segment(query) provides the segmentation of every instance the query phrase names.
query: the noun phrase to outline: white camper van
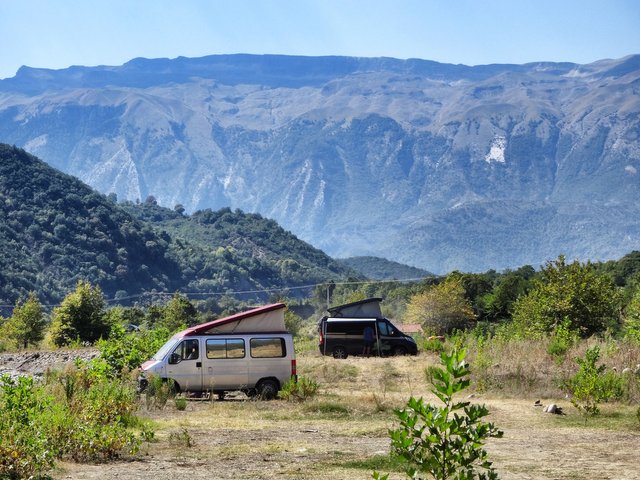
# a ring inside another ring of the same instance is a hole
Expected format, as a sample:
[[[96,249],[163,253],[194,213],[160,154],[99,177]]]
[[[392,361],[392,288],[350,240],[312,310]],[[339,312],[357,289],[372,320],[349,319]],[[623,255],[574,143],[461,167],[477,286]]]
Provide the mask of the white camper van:
[[[279,303],[261,307],[189,328],[176,334],[148,361],[143,364],[139,385],[141,392],[148,384],[147,376],[151,374],[174,381],[177,389],[186,392],[211,392],[222,398],[229,391],[243,391],[248,395],[268,399],[275,398],[282,385],[291,378],[296,378],[296,363],[292,335],[286,331],[284,320],[284,304]]]

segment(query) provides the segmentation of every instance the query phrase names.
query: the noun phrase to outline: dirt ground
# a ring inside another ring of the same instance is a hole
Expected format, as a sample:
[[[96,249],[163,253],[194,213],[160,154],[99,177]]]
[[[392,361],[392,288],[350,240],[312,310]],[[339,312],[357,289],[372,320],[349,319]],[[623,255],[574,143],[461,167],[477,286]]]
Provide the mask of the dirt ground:
[[[332,478],[369,479],[374,468],[388,473],[384,457],[389,451],[388,429],[395,426],[393,408],[400,407],[410,395],[430,397],[423,369],[435,360],[427,356],[336,360],[306,353],[298,358],[299,372],[318,381],[321,386],[320,393],[315,399],[300,403],[279,400],[268,402],[249,401],[239,394],[220,401],[189,401],[185,411],[179,411],[170,403],[162,410],[141,409],[140,413],[156,430],[155,442],[144,444],[139,455],[104,464],[80,464],[61,462],[52,474],[53,480],[126,479],[174,480],[178,478],[201,479],[327,479]],[[534,406],[535,399],[513,399],[475,394],[470,400],[475,403],[485,403],[491,413],[489,419],[504,431],[504,438],[490,440],[487,449],[501,479],[578,479],[625,480],[640,479],[640,425],[632,413],[638,406],[617,406],[603,409],[603,420],[585,422],[566,399],[541,399],[543,403],[558,403],[567,414],[562,416],[542,413],[542,408]],[[401,472],[391,472],[390,479],[406,478]],[[4,360],[0,355],[0,372]]]

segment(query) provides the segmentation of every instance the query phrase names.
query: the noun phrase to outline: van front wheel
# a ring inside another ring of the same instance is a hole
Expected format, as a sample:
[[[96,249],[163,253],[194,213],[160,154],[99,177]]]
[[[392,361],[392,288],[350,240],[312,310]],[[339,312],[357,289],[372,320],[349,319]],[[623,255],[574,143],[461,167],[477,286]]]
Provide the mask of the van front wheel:
[[[256,388],[258,396],[261,400],[272,400],[276,398],[279,389],[277,383],[273,380],[267,379],[260,382]]]
[[[345,347],[339,346],[338,346],[334,348],[333,353],[333,357],[337,359],[346,359],[348,355]]]
[[[403,347],[402,346],[398,346],[394,348],[393,352],[395,356],[403,356],[407,354],[407,350]]]

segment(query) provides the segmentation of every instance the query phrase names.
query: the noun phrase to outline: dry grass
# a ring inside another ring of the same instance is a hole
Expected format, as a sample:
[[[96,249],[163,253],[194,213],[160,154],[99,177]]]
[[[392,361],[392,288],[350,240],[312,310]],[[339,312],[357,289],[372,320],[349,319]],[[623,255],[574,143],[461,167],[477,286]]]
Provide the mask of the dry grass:
[[[315,379],[322,387],[317,397],[302,403],[279,401],[265,402],[249,401],[240,396],[222,401],[190,402],[184,412],[170,407],[162,411],[142,411],[157,427],[157,441],[149,445],[142,456],[101,466],[65,464],[53,474],[54,479],[98,479],[106,478],[163,480],[186,476],[192,479],[282,478],[301,479],[370,479],[373,468],[390,473],[393,479],[405,478],[399,467],[386,458],[389,448],[388,429],[395,425],[393,409],[402,406],[411,394],[435,402],[425,378],[425,368],[438,362],[437,354],[426,353],[413,357],[334,360],[309,351],[298,356],[299,374]],[[640,439],[640,424],[635,415],[637,405],[603,405],[603,415],[585,422],[547,377],[570,368],[570,361],[558,365],[546,352],[546,346],[507,345],[489,345],[482,351],[470,344],[470,355],[476,383],[484,374],[501,384],[496,388],[475,389],[473,401],[486,404],[491,412],[490,420],[506,432],[504,438],[490,440],[488,449],[502,479],[575,479],[590,478],[623,480],[638,479],[637,446]],[[603,353],[603,361],[621,366],[638,358],[638,352],[620,347]],[[539,398],[545,403],[558,403],[567,411],[567,416],[545,415],[533,402]],[[185,431],[194,445],[189,447],[169,441]],[[585,346],[577,346],[566,358],[578,355]]]

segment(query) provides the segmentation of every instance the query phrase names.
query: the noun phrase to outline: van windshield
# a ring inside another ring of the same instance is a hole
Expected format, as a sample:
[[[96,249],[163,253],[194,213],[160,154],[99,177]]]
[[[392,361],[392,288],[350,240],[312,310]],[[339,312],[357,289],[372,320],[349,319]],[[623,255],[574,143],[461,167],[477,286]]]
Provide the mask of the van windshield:
[[[178,341],[178,340],[174,339],[170,339],[167,343],[164,344],[152,358],[154,360],[159,361],[161,360],[171,351]]]

